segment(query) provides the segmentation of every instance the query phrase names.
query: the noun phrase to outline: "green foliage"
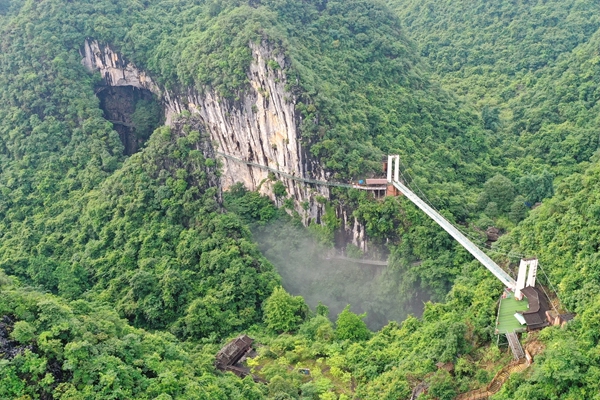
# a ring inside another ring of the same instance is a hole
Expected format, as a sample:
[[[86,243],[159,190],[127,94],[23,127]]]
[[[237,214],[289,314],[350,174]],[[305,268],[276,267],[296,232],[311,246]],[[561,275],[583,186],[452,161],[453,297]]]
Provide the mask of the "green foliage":
[[[280,376],[276,375],[270,381],[268,387],[271,398],[279,400],[296,399],[298,398],[298,390],[289,382]]]
[[[308,310],[308,307],[301,296],[292,296],[285,291],[282,287],[274,288],[273,293],[265,301],[263,306],[264,312],[264,321],[269,329],[279,332],[290,332],[295,331],[306,318]]]
[[[398,17],[382,4],[366,0],[293,1],[277,0],[146,1],[0,1],[0,315],[16,319],[7,341],[18,354],[0,359],[0,398],[249,398],[334,398],[344,382],[356,382],[356,392],[339,395],[366,398],[408,398],[415,381],[429,378],[431,395],[447,399],[477,380],[482,384],[494,374],[484,369],[486,357],[478,350],[492,339],[498,284],[438,227],[402,198],[376,202],[363,192],[332,189],[334,201],[318,197],[326,212],[309,229],[330,245],[342,223],[336,210],[350,211],[365,228],[371,246],[390,258],[390,266],[376,281],[355,265],[332,268],[295,239],[291,241],[316,268],[327,269],[328,280],[296,269],[288,249],[262,245],[263,250],[292,266],[281,272],[291,285],[306,279],[317,281],[311,296],[331,295],[335,310],[349,291],[378,323],[393,313],[396,320],[431,297],[445,304],[426,303],[422,318],[409,317],[401,325],[392,322],[371,337],[361,316],[342,310],[334,333],[322,307],[309,321],[305,301],[278,288],[280,278],[254,245],[247,224],[263,228],[280,213],[268,199],[237,185],[223,195],[226,212],[221,208],[217,166],[199,123],[191,118],[150,134],[159,119],[157,107],[139,101],[131,118],[141,139],[151,136],[145,149],[126,159],[117,133],[103,117],[93,90],[97,80],[82,69],[79,50],[87,37],[108,43],[174,94],[216,92],[220,101],[235,105],[248,86],[248,69],[260,44],[283,56],[284,64],[264,59],[270,71],[282,69],[295,105],[302,147],[311,161],[319,162],[331,180],[352,180],[381,174],[380,156],[400,153],[407,180],[451,221],[467,225],[474,220],[481,229],[494,225],[513,230],[500,239],[499,248],[537,255],[565,306],[579,315],[565,330],[549,328],[539,335],[547,350],[537,358],[530,374],[508,382],[497,398],[589,398],[598,393],[599,285],[598,241],[600,223],[598,150],[600,9],[597,1],[551,0],[545,2],[389,0]],[[277,331],[299,330],[299,335],[273,339],[278,364],[264,369],[270,385],[261,389],[248,380],[216,375],[212,365],[217,346],[206,344],[250,328],[268,337],[256,324],[262,320]],[[297,361],[327,364],[330,374],[306,383],[286,368]],[[434,368],[437,361],[456,361],[456,378]],[[272,185],[278,201],[288,194],[279,180]],[[20,282],[61,296],[14,288]],[[528,214],[530,205],[544,203]]]
[[[258,399],[263,397],[261,389],[250,380],[241,380],[233,376],[215,377],[212,364],[216,349],[215,345],[187,347],[170,334],[163,332],[151,333],[132,327],[109,306],[80,300],[69,302],[51,295],[12,287],[2,291],[0,298],[0,315],[12,314],[18,321],[14,324],[13,336],[20,341],[28,341],[35,337],[36,346],[30,347],[14,356],[4,358],[0,365],[0,398],[49,398],[64,399],[81,398],[104,399],[152,399],[167,395],[171,398],[193,399],[200,393],[208,398],[237,398]]]
[[[270,221],[278,215],[277,209],[268,197],[260,195],[258,192],[247,190],[242,183],[236,183],[223,195],[225,208],[230,211],[236,214],[247,223],[255,223],[259,225],[263,225]]]
[[[504,166],[519,174],[538,174],[545,168],[558,176],[567,176],[577,169],[576,164],[587,161],[598,146],[598,136],[592,132],[597,117],[598,97],[597,89],[598,75],[597,53],[600,23],[600,6],[595,1],[551,0],[543,2],[520,2],[500,1],[491,3],[486,0],[442,2],[431,0],[387,0],[388,4],[395,10],[406,28],[406,32],[417,45],[418,49],[435,71],[444,87],[462,96],[466,102],[480,110],[483,127],[495,132],[493,141],[488,153],[493,165]]]
[[[594,238],[598,237],[599,205],[598,186],[600,182],[600,165],[596,162],[582,174],[575,174],[558,185],[554,197],[545,201],[530,214],[504,241],[510,245],[517,246],[523,252],[535,252],[544,270],[560,297],[564,307],[579,314],[566,329],[548,328],[540,333],[540,338],[547,346],[545,352],[539,356],[532,374],[505,388],[499,398],[575,398],[586,397],[588,393],[597,393],[598,381],[594,377],[599,375],[596,366],[598,342],[600,338],[597,334],[599,298],[597,272],[599,268],[596,242]]]
[[[160,121],[161,109],[157,102],[153,102],[145,100],[141,100],[135,103],[135,110],[131,117],[135,130],[136,138],[144,140],[148,138],[156,126],[158,126]]]
[[[273,186],[273,193],[277,198],[281,198],[287,195],[287,191],[285,185],[280,181],[276,181],[274,185]]]
[[[368,339],[371,335],[371,333],[362,319],[366,317],[366,313],[358,315],[350,311],[350,305],[347,305],[345,309],[337,316],[335,334],[337,339],[342,340],[360,341]]]
[[[528,211],[528,207],[527,207],[525,198],[522,196],[517,196],[514,200],[513,204],[511,206],[509,214],[510,217],[513,222],[517,223],[524,219],[527,215]]]
[[[66,208],[55,233],[39,239],[47,257],[40,257],[32,244],[19,237],[8,239],[2,251],[17,252],[23,260],[31,260],[28,269],[25,263],[3,262],[6,270],[72,299],[93,287],[98,298],[113,301],[117,310],[137,325],[155,328],[170,328],[180,336],[206,337],[215,333],[226,334],[261,320],[260,307],[278,281],[271,265],[261,256],[250,240],[249,231],[235,216],[220,213],[217,189],[211,186],[216,179],[215,167],[209,167],[201,151],[204,139],[197,131],[184,135],[180,124],[174,131],[164,127],[152,137],[143,151],[130,157],[122,168],[85,196],[73,201],[76,207]]]
[[[298,334],[303,335],[310,339],[310,340],[327,341],[333,338],[333,327],[331,321],[325,316],[321,315],[317,315],[314,317],[309,319],[302,324],[298,330]]]
[[[92,7],[82,1],[65,6],[61,0],[46,0],[43,5],[33,3],[14,20],[14,26],[30,26],[34,30],[3,28],[0,85],[3,151],[0,207],[2,240],[0,265],[13,275],[73,300],[88,292],[95,298],[114,301],[118,311],[138,326],[171,330],[178,335],[196,337],[229,333],[262,319],[259,306],[277,282],[270,267],[253,249],[243,223],[263,224],[275,217],[275,207],[257,194],[233,190],[224,195],[225,208],[238,214],[243,222],[221,214],[214,161],[197,152],[203,141],[183,138],[197,134],[184,128],[173,134],[164,129],[157,131],[144,151],[125,161],[117,135],[102,118],[92,87],[99,77],[90,77],[81,69],[79,49],[87,37],[106,42],[172,92],[213,90],[233,103],[247,87],[248,67],[252,60],[252,47],[260,43],[284,55],[288,87],[296,100],[304,144],[336,180],[378,172],[381,153],[400,150],[428,186],[435,185],[436,199],[464,188],[461,182],[454,189],[439,183],[460,176],[466,182],[481,183],[489,173],[486,161],[474,167],[474,154],[487,148],[475,113],[469,112],[429,80],[398,22],[384,6],[363,1],[297,2],[264,1],[260,2],[217,1],[180,4],[121,2],[102,2]],[[311,225],[324,243],[333,243],[335,231],[342,225],[334,206],[328,203],[322,225]],[[132,119],[145,137],[156,116],[156,110],[140,101]],[[370,223],[370,233],[382,243],[397,221],[383,224]],[[465,217],[463,197],[456,196],[442,207]],[[446,292],[454,270],[435,291]],[[391,218],[396,208],[386,202],[384,216]],[[435,163],[424,162],[424,154],[434,154]],[[398,292],[391,284],[386,293]],[[452,264],[445,256],[444,268]],[[458,150],[450,158],[448,149]],[[385,308],[392,309],[392,297]],[[360,288],[365,297],[369,288]]]
[[[484,129],[488,129],[494,132],[498,131],[500,127],[500,113],[499,109],[494,107],[484,106],[481,112],[481,117],[483,121],[483,125]]]
[[[541,174],[529,174],[520,178],[518,182],[518,188],[520,193],[524,195],[527,201],[533,204],[541,201],[546,198],[552,197],[554,193],[553,183],[554,175],[545,169]]]
[[[453,377],[447,371],[443,370],[438,370],[429,380],[428,396],[432,398],[443,400],[451,400],[456,397],[456,393],[455,386],[453,381]]]
[[[483,211],[485,215],[494,218],[498,217],[500,215],[500,211],[497,203],[492,201],[488,203]]]
[[[487,205],[491,202],[496,203],[498,210],[502,212],[508,211],[515,197],[515,189],[513,184],[509,179],[502,175],[498,174],[486,181],[484,185],[484,189],[479,200],[480,204]],[[487,216],[491,213],[486,212]]]
[[[10,333],[11,338],[22,344],[27,343],[33,340],[35,336],[35,327],[25,321],[17,321],[14,325],[11,334]]]
[[[316,314],[321,316],[328,317],[329,317],[329,308],[320,302],[319,302],[317,306],[316,307]]]

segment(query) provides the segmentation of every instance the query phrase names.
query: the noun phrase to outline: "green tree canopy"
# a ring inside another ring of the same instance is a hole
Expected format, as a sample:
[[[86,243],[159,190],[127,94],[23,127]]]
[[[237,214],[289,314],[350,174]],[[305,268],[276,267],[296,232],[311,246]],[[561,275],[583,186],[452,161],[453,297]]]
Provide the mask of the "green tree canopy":
[[[350,311],[350,305],[347,305],[343,311],[337,316],[335,334],[339,340],[344,340],[359,341],[368,339],[371,335],[371,333],[362,319],[366,317],[366,313],[358,315]]]
[[[496,203],[499,210],[502,212],[508,211],[515,197],[515,188],[511,180],[501,174],[497,174],[485,182],[483,192],[480,198],[480,204],[486,205],[491,202]]]
[[[539,202],[546,198],[552,197],[554,194],[554,190],[553,183],[554,175],[547,170],[545,170],[540,174],[529,174],[520,178],[518,182],[518,191],[525,197],[528,202],[533,203]]]
[[[293,296],[286,292],[282,287],[277,287],[265,302],[263,306],[264,314],[264,321],[269,328],[277,332],[294,332],[306,318],[308,313],[308,307],[301,296]]]

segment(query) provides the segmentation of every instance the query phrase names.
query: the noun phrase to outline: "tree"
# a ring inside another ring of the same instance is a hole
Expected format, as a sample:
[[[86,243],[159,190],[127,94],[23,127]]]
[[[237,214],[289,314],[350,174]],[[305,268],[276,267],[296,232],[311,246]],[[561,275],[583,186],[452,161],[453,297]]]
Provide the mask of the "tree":
[[[519,193],[523,195],[528,202],[533,203],[539,202],[546,198],[554,196],[554,190],[553,183],[554,175],[545,169],[542,173],[537,175],[531,174],[524,176],[519,179],[518,186]]]
[[[278,180],[273,186],[273,193],[275,197],[278,204],[281,200],[283,198],[287,195],[287,191],[285,186],[282,182]]]
[[[319,315],[326,317],[330,316],[329,315],[329,308],[321,302],[319,302],[316,308],[316,314]]]
[[[35,329],[32,325],[25,321],[17,321],[14,325],[13,330],[10,335],[12,338],[22,344],[27,343],[34,339],[35,335]]]
[[[303,297],[299,296],[291,296],[280,286],[274,290],[270,297],[266,300],[263,306],[264,314],[264,321],[269,328],[277,332],[291,332],[297,329],[306,318],[308,313],[308,307],[305,302]]]
[[[135,110],[131,116],[132,122],[135,128],[135,133],[138,139],[145,140],[149,137],[153,130],[159,125],[160,121],[161,110],[159,104],[155,101],[140,99],[135,105]]]
[[[268,387],[269,393],[272,397],[270,398],[283,400],[286,399],[294,399],[298,398],[298,390],[293,384],[293,383],[286,380],[282,377],[276,374],[270,381]]]
[[[321,315],[317,315],[303,323],[298,332],[300,334],[305,336],[311,340],[319,340],[328,341],[333,335],[333,330],[331,321],[326,317]]]
[[[517,223],[524,219],[527,215],[528,209],[525,198],[522,196],[517,196],[514,201],[511,207],[509,214],[510,219],[514,222]]]
[[[447,371],[443,370],[438,370],[433,376],[429,378],[429,394],[435,398],[441,399],[445,399],[450,400],[456,398],[456,391],[454,387],[455,382],[453,378]]]
[[[495,132],[499,129],[500,125],[500,111],[495,107],[484,106],[481,111],[481,115],[485,129],[491,130]]]
[[[335,334],[337,339],[342,340],[347,340],[358,341],[370,339],[371,333],[362,319],[366,317],[366,313],[358,315],[350,311],[350,305],[347,305],[344,309],[338,316],[336,323],[336,329]]]
[[[484,210],[484,214],[492,218],[496,218],[499,214],[498,204],[495,202],[489,202],[485,208]]]
[[[497,204],[499,211],[504,212],[508,211],[515,197],[515,189],[513,183],[507,178],[501,174],[497,174],[484,183],[484,190],[480,198],[480,204],[484,207],[490,202],[494,202]]]

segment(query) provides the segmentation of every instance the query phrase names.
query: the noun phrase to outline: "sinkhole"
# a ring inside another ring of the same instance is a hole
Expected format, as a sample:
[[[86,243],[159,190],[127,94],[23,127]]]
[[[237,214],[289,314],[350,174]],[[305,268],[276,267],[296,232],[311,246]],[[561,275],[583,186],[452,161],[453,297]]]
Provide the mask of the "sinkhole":
[[[163,112],[158,98],[151,91],[131,86],[102,86],[97,88],[97,95],[100,101],[100,107],[103,111],[105,119],[111,122],[118,133],[124,148],[124,155],[130,155],[136,153],[145,143],[153,131],[164,123]]]

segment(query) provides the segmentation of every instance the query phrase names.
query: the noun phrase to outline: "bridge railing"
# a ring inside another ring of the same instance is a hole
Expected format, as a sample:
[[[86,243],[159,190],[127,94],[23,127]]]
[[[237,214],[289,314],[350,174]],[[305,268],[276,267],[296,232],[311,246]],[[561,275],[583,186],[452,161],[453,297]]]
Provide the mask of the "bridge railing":
[[[506,286],[514,290],[516,287],[516,281],[464,235],[440,214],[410,190],[409,188],[399,181],[398,171],[399,169],[399,156],[390,156],[388,160],[388,180],[412,202],[432,219],[454,238],[495,276]],[[395,164],[394,173],[394,177],[391,176],[393,162]]]

